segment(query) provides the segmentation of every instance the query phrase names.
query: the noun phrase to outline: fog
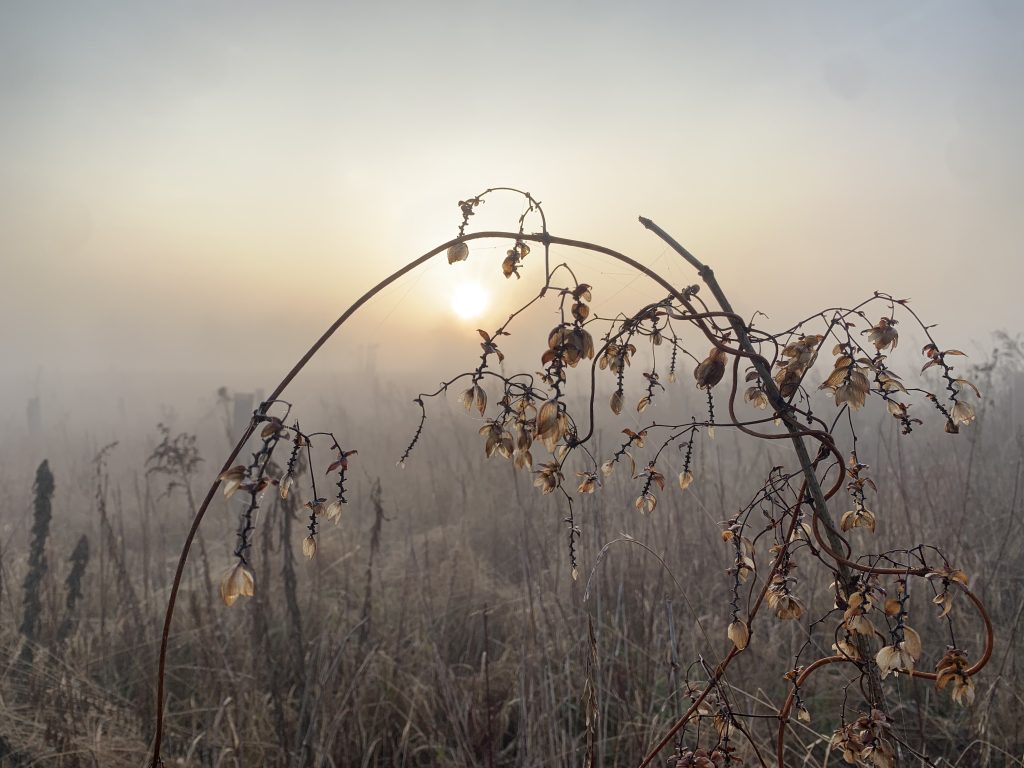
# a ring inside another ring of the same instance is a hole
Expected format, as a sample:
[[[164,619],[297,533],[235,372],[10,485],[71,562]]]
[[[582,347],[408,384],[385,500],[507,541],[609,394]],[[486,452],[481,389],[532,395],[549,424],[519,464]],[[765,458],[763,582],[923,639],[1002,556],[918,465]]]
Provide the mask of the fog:
[[[907,298],[949,343],[984,359],[993,330],[1019,331],[1022,235],[1024,12],[1017,3],[941,3],[708,7],[694,4],[415,4],[368,9],[344,5],[142,5],[118,9],[99,3],[6,5],[2,13],[0,224],[3,425],[23,426],[27,399],[40,396],[50,425],[130,418],[150,422],[166,407],[202,412],[218,387],[267,392],[328,324],[371,284],[457,232],[459,200],[494,184],[520,185],[544,202],[552,233],[616,247],[684,286],[696,276],[636,223],[637,214],[651,217],[712,266],[743,315],[763,310],[779,328],[822,306],[853,304],[877,289]],[[355,380],[371,365],[382,379],[415,390],[474,357],[476,326],[493,326],[537,286],[539,263],[527,265],[521,285],[506,283],[497,269],[506,244],[475,243],[471,261],[450,269],[441,258],[381,294],[330,344],[310,374],[309,392],[330,400],[330,381]],[[602,297],[641,303],[659,293],[609,260],[556,249]],[[467,275],[484,283],[495,300],[479,321],[460,321],[447,306],[452,287]],[[513,230],[521,207],[515,201],[490,203],[470,225]]]

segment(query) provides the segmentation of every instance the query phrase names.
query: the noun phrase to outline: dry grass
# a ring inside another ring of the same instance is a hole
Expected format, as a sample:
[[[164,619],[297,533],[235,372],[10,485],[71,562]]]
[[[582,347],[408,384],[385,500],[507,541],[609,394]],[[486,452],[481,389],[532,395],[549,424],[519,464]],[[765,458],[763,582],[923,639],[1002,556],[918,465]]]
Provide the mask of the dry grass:
[[[635,489],[619,482],[581,504],[581,580],[570,581],[561,511],[503,464],[486,462],[463,415],[440,416],[407,470],[392,469],[386,460],[415,416],[395,407],[394,423],[344,421],[364,455],[381,457],[381,546],[370,568],[370,536],[376,517],[368,473],[354,472],[352,499],[340,528],[326,528],[317,559],[301,558],[302,515],[278,502],[266,506],[255,544],[256,597],[225,610],[214,592],[219,570],[229,564],[236,510],[222,503],[203,530],[202,547],[187,572],[170,652],[167,764],[214,766],[577,766],[587,753],[586,690],[599,713],[591,737],[596,766],[633,765],[684,708],[683,681],[702,678],[697,658],[713,664],[725,653],[730,551],[719,539],[717,522],[733,512],[751,490],[743,481],[778,463],[772,448],[744,447],[723,434],[699,456],[700,474],[692,492],[667,499],[652,516],[642,516],[631,507]],[[166,478],[146,474],[139,452],[124,448],[110,452],[110,480],[94,473],[85,441],[49,455],[58,486],[43,587],[41,629],[31,666],[18,665],[23,639],[17,631],[31,522],[31,473],[6,474],[0,608],[0,765],[143,766],[151,730],[155,654],[172,562],[192,511],[181,487],[165,495]],[[859,444],[885,494],[877,500],[880,542],[935,541],[950,551],[990,609],[999,639],[993,662],[978,681],[977,704],[961,711],[926,683],[903,680],[890,704],[900,735],[935,766],[1021,765],[1024,743],[1019,723],[1024,683],[1016,662],[1024,616],[1024,529],[1020,508],[1024,432],[1018,416],[1007,420],[1008,383],[996,379],[976,429],[957,440],[925,428],[901,439],[889,418]],[[731,669],[729,694],[735,711],[766,715],[788,685],[778,675],[808,636],[806,623],[765,621],[757,629],[760,642]],[[815,719],[792,730],[787,765],[840,765],[827,748],[847,679],[837,672],[820,675],[805,695]],[[68,615],[65,594],[71,553],[83,533],[92,547],[73,617]],[[770,761],[776,721],[752,717],[750,734]],[[208,456],[222,449],[215,434],[202,434],[199,445]],[[826,651],[831,640],[818,631],[810,639]],[[976,631],[957,625],[969,645]]]

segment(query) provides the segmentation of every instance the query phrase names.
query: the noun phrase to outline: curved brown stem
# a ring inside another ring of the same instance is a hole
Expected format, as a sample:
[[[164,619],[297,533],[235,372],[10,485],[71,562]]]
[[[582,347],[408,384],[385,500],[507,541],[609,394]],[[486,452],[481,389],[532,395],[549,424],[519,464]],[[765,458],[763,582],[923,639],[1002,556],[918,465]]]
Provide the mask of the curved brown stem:
[[[750,359],[757,372],[769,402],[784,423],[801,467],[815,517],[823,521],[833,551],[841,547],[843,539],[829,513],[827,505],[828,496],[822,490],[815,468],[817,462],[811,460],[804,438],[806,432],[793,416],[792,408],[782,395],[771,374],[770,364],[753,346],[746,324],[735,311],[716,279],[713,271],[650,219],[640,217],[641,224],[653,232],[694,268],[712,293],[723,312],[728,313],[731,326],[742,354]],[[873,705],[884,709],[884,695],[878,668],[868,661],[867,668],[869,692]],[[824,446],[837,455],[842,467],[842,459],[829,434],[812,432],[809,436],[819,440]],[[837,561],[838,573],[845,588],[852,584],[853,572],[843,561]],[[836,487],[830,491],[830,495],[838,490],[841,475]],[[804,490],[797,502],[802,503]],[[654,758],[652,753],[644,764]]]
[[[845,655],[835,655],[816,660],[801,671],[794,681],[793,687],[790,691],[779,714],[779,728],[776,746],[776,753],[778,768],[784,768],[784,741],[790,713],[795,699],[796,691],[800,688],[813,672],[829,664],[843,662],[856,663],[855,659]],[[958,582],[956,582],[975,606],[984,621],[986,632],[986,643],[984,652],[977,662],[964,672],[968,677],[976,675],[987,664],[991,657],[994,643],[993,625],[980,600],[973,592]],[[935,681],[938,677],[937,673],[915,670],[904,671],[911,677]]]
[[[794,681],[794,686],[790,691],[779,714],[779,731],[776,743],[776,755],[778,768],[785,768],[783,760],[784,754],[785,731],[787,727],[789,715],[795,700],[796,691],[814,671],[829,664],[843,662],[854,662],[852,658],[840,654],[819,659],[807,666],[797,677]]]
[[[722,677],[732,660],[742,652],[734,645],[729,653],[716,667],[705,689],[697,700],[673,725],[661,740],[653,747],[649,751],[640,764],[638,768],[647,768],[651,765],[658,755],[672,740],[676,733],[683,728],[693,715],[697,706],[703,700]],[[748,622],[752,631],[753,620],[760,608],[766,596],[774,576],[781,564],[784,555],[780,551],[776,556],[760,592],[748,614]],[[797,524],[798,516],[794,514],[785,538],[789,540],[792,536]],[[806,484],[801,488],[800,499],[806,491]]]
[[[215,494],[220,482],[219,479],[212,484],[194,517],[181,551],[172,583],[165,614],[158,664],[157,693],[155,720],[154,751],[151,764],[154,768],[161,765],[160,751],[163,731],[165,679],[167,650],[175,605],[188,555],[205,513]],[[225,461],[220,474],[229,469],[254,431],[255,423],[251,422]]]
[[[716,348],[734,356],[733,384],[729,402],[730,417],[739,424],[734,408],[738,379],[737,371],[740,358],[751,360],[762,380],[772,406],[783,420],[787,431],[773,436],[738,426],[753,436],[771,439],[791,439],[804,473],[804,484],[798,497],[786,541],[790,540],[798,518],[796,512],[809,493],[813,510],[812,519],[815,537],[825,552],[835,560],[842,580],[849,583],[852,571],[907,574],[908,569],[876,569],[855,563],[837,552],[845,543],[829,516],[826,502],[842,487],[843,475],[841,471],[834,486],[823,492],[817,474],[817,466],[829,454],[836,456],[842,468],[843,459],[829,433],[823,430],[806,429],[797,422],[798,411],[783,399],[771,376],[771,365],[754,347],[743,319],[734,312],[710,270],[649,220],[641,219],[644,225],[658,234],[696,268],[717,299],[722,312],[699,311],[690,300],[689,292],[681,292],[653,270],[615,250],[589,242],[553,236],[546,231],[537,234],[509,231],[491,231],[463,234],[430,250],[384,279],[357,299],[312,345],[285,376],[257,412],[223,465],[224,471],[231,466],[269,407],[344,323],[366,303],[397,280],[457,243],[489,238],[543,243],[545,259],[545,290],[550,282],[548,255],[551,245],[560,245],[603,254],[623,263],[652,280],[689,311],[685,319],[692,321]],[[193,519],[181,551],[168,599],[161,641],[158,670],[156,718],[152,767],[160,766],[165,708],[165,685],[167,653],[174,609],[191,546],[219,485],[218,479],[211,486]],[[688,721],[739,651],[734,647],[716,667],[706,688],[643,762],[646,767]],[[965,586],[965,592],[981,613],[986,625],[986,649],[981,659],[967,673],[974,674],[989,660],[992,650],[992,625],[980,601]],[[781,561],[781,553],[776,558],[759,596],[747,616],[751,622],[761,606],[772,578]],[[719,317],[727,319],[737,338],[737,347],[724,343],[714,320]],[[803,441],[806,436],[817,440],[823,448],[813,462]],[[872,684],[872,697],[881,702],[880,694],[875,692],[877,671],[867,659],[868,671]],[[824,542],[818,527],[819,519],[825,525],[828,543]],[[934,674],[921,672],[914,675],[934,680]],[[590,407],[593,431],[593,390]],[[778,749],[782,749],[781,734]]]
[[[543,243],[546,249],[551,245],[561,245],[604,254],[628,265],[651,279],[684,305],[689,305],[683,294],[653,270],[615,250],[589,242],[553,236],[547,233],[537,234],[503,231],[486,231],[462,235],[433,248],[390,275],[361,296],[320,336],[278,384],[261,407],[261,413],[267,408],[266,404],[278,399],[287,387],[339,328],[361,307],[394,282],[457,243],[489,238],[518,240]],[[152,768],[162,765],[161,750],[165,712],[165,683],[167,651],[175,606],[189,552],[197,532],[220,483],[219,479],[213,482],[195,515],[181,551],[168,599],[161,641],[158,666],[154,743],[151,764]],[[225,462],[222,471],[229,469],[256,427],[255,417]],[[697,322],[707,337],[715,342],[716,338],[701,320]],[[722,346],[731,353],[746,356],[745,352]]]

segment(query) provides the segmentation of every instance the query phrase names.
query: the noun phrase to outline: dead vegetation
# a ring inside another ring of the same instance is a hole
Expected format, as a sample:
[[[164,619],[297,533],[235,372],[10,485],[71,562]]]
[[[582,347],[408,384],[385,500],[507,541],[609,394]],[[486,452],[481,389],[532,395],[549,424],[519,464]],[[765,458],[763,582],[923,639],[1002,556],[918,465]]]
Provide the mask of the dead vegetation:
[[[9,764],[142,765],[151,752],[155,714],[166,765],[629,765],[669,759],[676,765],[1004,765],[1020,763],[1023,746],[1015,715],[1022,691],[1014,660],[1024,602],[1018,496],[1023,438],[1018,418],[995,418],[1017,396],[1013,355],[974,372],[980,388],[953,365],[960,351],[937,346],[923,322],[925,379],[895,373],[897,310],[915,314],[900,300],[879,293],[851,310],[831,310],[771,335],[738,318],[700,265],[721,307],[711,310],[690,286],[625,315],[594,312],[593,287],[547,259],[553,235],[525,233],[524,222],[540,209],[530,196],[501,272],[517,279],[532,266],[528,241],[543,246],[545,281],[536,300],[553,299],[560,318],[536,361],[519,370],[505,364],[501,341],[522,309],[496,330],[480,330],[482,353],[476,367],[415,398],[413,439],[395,469],[379,457],[401,453],[389,438],[410,425],[395,408],[388,422],[347,414],[342,433],[302,430],[278,395],[297,370],[260,407],[220,477],[224,494],[197,501],[211,438],[161,427],[145,462],[124,456],[111,481],[106,447],[94,459],[88,495],[77,477],[50,525],[37,494],[31,540],[28,519],[3,550],[3,604],[24,597],[20,629],[4,621],[1,747]],[[181,561],[174,624],[162,619],[176,548],[191,519],[198,559]],[[465,229],[483,195],[462,202],[463,222],[449,262],[470,258]],[[158,661],[166,666],[166,718],[151,678]],[[594,403],[617,419],[629,413],[625,430],[599,424]],[[465,415],[479,416],[479,443],[466,447]],[[997,641],[987,673],[974,677],[987,658],[989,618]],[[26,496],[9,500],[13,519],[32,506]]]

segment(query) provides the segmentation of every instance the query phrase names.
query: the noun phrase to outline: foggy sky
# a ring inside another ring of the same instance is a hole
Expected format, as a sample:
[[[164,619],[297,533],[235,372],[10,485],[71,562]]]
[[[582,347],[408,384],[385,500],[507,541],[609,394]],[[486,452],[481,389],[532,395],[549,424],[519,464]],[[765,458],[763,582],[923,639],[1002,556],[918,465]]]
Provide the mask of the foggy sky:
[[[457,232],[459,199],[493,185],[522,186],[544,201],[552,233],[604,243],[666,270],[680,285],[696,281],[635,219],[649,215],[712,266],[743,314],[760,308],[781,324],[817,307],[856,302],[876,288],[909,297],[954,347],[985,346],[991,329],[1022,330],[1020,247],[1024,234],[1024,6],[1014,2],[855,3],[504,3],[482,1],[459,3],[0,3],[0,256],[3,266],[0,343],[5,407],[19,413],[32,389],[147,382],[269,389],[312,340],[367,286]],[[329,367],[348,370],[371,343],[379,343],[381,366],[420,366],[461,340],[473,355],[475,326],[453,318],[446,298],[455,273],[438,261],[384,294],[328,352]],[[498,295],[508,287],[497,269],[504,250],[480,244],[464,268]],[[623,273],[605,260],[583,257],[580,278],[620,291]],[[478,218],[489,226],[512,228],[520,208],[495,204]],[[643,283],[630,283],[622,296],[638,301],[646,295]]]

